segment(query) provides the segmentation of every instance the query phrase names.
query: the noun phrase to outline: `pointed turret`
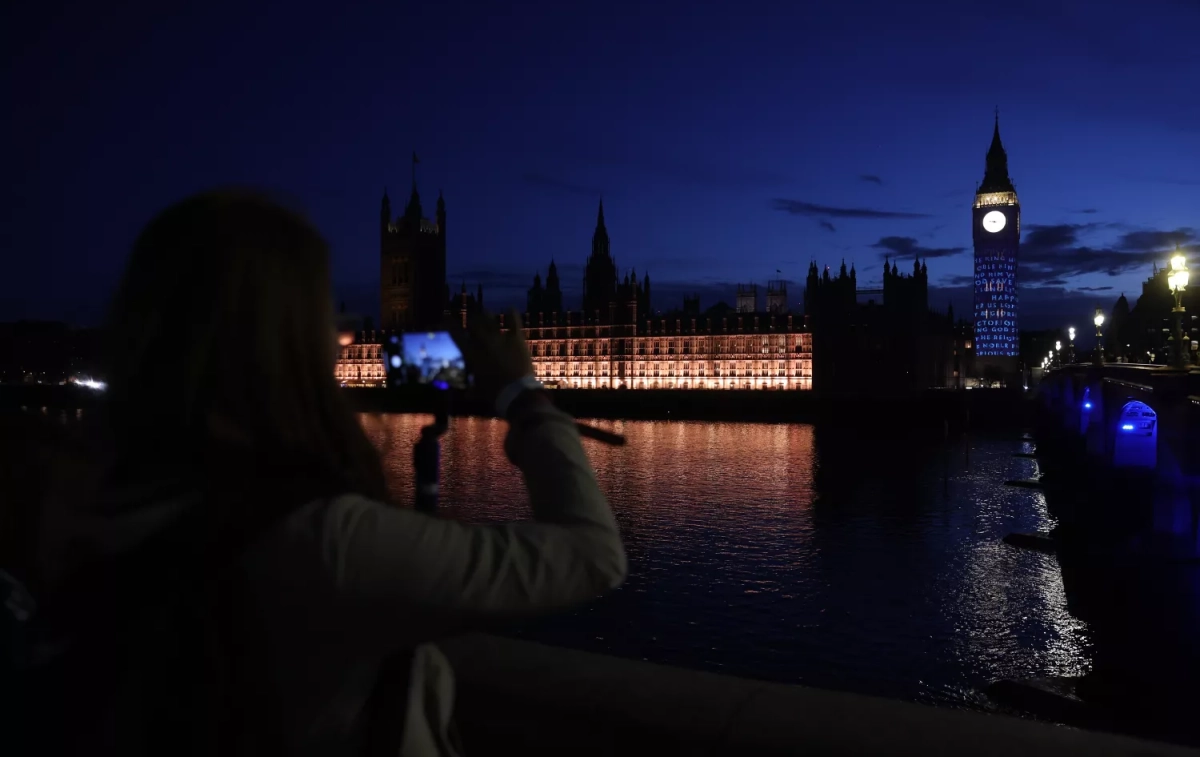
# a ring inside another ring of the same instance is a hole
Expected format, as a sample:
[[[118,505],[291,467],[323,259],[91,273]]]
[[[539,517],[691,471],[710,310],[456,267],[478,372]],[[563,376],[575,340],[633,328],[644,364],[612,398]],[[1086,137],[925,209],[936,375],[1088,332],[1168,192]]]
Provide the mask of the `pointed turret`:
[[[385,188],[383,194],[381,205],[381,229],[386,230],[392,219],[390,199],[386,187]]]
[[[414,180],[410,197],[404,215],[405,219],[419,224],[420,221],[423,216],[417,186]]]
[[[614,261],[610,252],[610,241],[605,222],[603,203],[601,198],[598,209],[596,227],[593,235],[592,250],[585,267],[583,301],[584,318],[610,322],[615,315],[620,278]]]
[[[592,249],[593,255],[601,255],[607,257],[610,255],[610,242],[605,223],[603,201],[601,198],[599,205],[596,225],[593,237]]]
[[[1008,173],[1007,155],[1002,143],[999,130],[997,109],[995,120],[993,137],[986,158],[986,167],[984,179],[977,191],[986,193],[995,192],[1010,192],[1015,190]]]
[[[541,281],[540,273],[535,273],[533,285],[527,292],[527,297],[526,312],[530,314],[540,313],[544,311],[544,293]]]

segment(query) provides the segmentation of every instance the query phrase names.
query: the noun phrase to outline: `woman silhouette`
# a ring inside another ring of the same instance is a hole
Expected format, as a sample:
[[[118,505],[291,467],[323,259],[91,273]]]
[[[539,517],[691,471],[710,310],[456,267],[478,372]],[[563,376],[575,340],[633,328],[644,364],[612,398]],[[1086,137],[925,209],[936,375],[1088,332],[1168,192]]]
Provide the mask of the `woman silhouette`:
[[[495,526],[467,526],[388,505],[381,463],[334,381],[337,345],[326,242],[302,217],[263,197],[235,191],[192,196],[159,214],[137,240],[111,311],[98,494],[79,500],[51,529],[43,554],[47,575],[75,590],[78,623],[93,624],[146,597],[201,596],[203,610],[191,614],[206,639],[219,639],[220,665],[196,648],[176,646],[175,658],[188,672],[172,672],[171,681],[196,681],[213,705],[190,710],[207,722],[173,725],[166,734],[179,754],[188,739],[226,753],[254,741],[258,753],[440,755],[458,752],[451,725],[452,673],[432,642],[454,631],[572,607],[611,590],[623,581],[627,565],[615,521],[599,489],[571,418],[553,407],[535,381],[519,326],[504,335],[488,320],[456,336],[482,390],[510,423],[504,451],[524,473],[534,520]],[[196,591],[178,589],[189,575]],[[94,568],[118,563],[121,572]]]

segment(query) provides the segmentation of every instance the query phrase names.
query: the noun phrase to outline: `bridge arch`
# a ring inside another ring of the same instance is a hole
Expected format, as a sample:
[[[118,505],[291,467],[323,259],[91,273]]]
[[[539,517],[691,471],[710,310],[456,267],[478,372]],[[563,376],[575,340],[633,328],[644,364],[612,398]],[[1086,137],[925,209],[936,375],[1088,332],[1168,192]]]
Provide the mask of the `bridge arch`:
[[[1147,404],[1139,400],[1128,399],[1121,407],[1117,415],[1113,451],[1113,463],[1115,467],[1154,468],[1157,463],[1157,434],[1158,430],[1157,413]]]
[[[1090,424],[1094,415],[1101,418],[1101,413],[1097,411],[1096,404],[1093,400],[1090,385],[1083,388],[1079,411],[1079,433],[1086,436]]]

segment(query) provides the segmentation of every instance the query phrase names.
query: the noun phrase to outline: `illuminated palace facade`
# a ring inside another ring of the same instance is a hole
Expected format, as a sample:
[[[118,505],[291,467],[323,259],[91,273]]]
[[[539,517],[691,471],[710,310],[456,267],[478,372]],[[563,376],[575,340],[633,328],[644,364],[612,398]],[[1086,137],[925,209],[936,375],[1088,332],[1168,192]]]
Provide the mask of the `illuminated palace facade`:
[[[652,318],[649,275],[639,281],[634,271],[620,277],[613,257],[601,202],[583,281],[583,310],[564,313],[556,265],[552,261],[544,284],[537,274],[528,295],[524,327],[538,379],[549,386],[567,388],[626,389],[710,389],[803,390],[812,389],[812,337],[800,319],[786,313],[786,289],[782,281],[767,288],[768,311],[757,309],[757,287],[739,287],[738,308],[733,312],[710,311],[701,315],[698,297],[685,298],[683,310]]]
[[[974,252],[974,330],[976,371],[997,371],[1008,375],[1016,370],[1019,350],[1017,270],[1020,235],[1020,206],[1016,191],[1008,173],[1007,156],[1001,141],[997,114],[992,141],[986,157],[985,176],[976,193],[972,213]]]
[[[636,324],[590,324],[573,312],[549,319],[544,315],[525,328],[537,378],[549,386],[564,388],[808,390],[812,388],[811,334],[795,326],[791,315],[776,316],[771,314],[687,317],[646,319]]]
[[[698,297],[685,297],[683,310],[651,317],[650,279],[631,272],[621,276],[613,259],[601,202],[583,283],[582,310],[565,311],[556,265],[551,261],[544,284],[539,273],[528,293],[524,327],[537,379],[554,388],[801,390],[812,389],[812,334],[804,327],[804,318],[788,314],[786,284],[777,281],[767,287],[765,312],[758,307],[756,286],[739,286],[736,309],[719,306],[701,314]],[[342,348],[334,376],[345,387],[376,387],[385,384],[381,340],[396,328],[425,328],[430,314],[422,309],[412,275],[426,256],[432,258],[434,272],[444,272],[445,206],[439,198],[437,220],[422,219],[415,189],[404,217],[392,222],[386,196],[381,221],[383,272],[383,331],[360,331],[354,344]],[[443,298],[442,318],[453,317],[464,323],[482,310],[482,289],[473,297],[464,288],[454,298]],[[423,282],[436,291],[445,287],[443,280]]]

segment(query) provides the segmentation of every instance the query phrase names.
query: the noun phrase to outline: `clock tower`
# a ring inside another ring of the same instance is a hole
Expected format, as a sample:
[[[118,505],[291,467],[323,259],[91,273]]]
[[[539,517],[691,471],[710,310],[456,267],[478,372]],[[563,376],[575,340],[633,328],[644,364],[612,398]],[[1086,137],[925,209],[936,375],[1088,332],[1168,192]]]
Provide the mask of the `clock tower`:
[[[976,192],[972,214],[974,253],[974,348],[976,371],[982,374],[1001,374],[1007,377],[1016,373],[1019,348],[1017,270],[1020,235],[1020,206],[1016,191],[1008,173],[1007,156],[1001,141],[997,113],[991,145],[987,153],[985,175]]]

